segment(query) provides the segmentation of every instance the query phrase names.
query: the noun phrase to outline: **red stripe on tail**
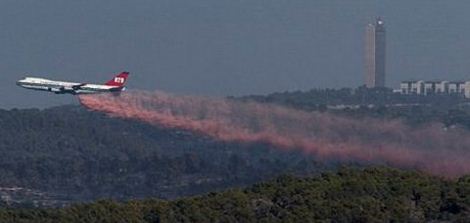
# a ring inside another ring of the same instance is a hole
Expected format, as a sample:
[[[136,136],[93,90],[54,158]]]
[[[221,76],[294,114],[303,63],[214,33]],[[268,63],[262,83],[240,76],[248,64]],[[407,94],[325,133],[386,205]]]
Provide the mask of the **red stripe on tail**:
[[[105,85],[112,86],[120,86],[118,87],[124,86],[129,74],[129,72],[122,72],[109,81],[105,83]]]

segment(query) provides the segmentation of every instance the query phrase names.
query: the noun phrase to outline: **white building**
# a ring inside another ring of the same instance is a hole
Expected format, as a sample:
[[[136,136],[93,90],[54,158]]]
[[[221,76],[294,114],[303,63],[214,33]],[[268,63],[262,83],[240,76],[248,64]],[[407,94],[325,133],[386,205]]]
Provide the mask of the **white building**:
[[[465,91],[464,86],[465,88],[465,82],[463,81],[451,81],[453,82],[449,82],[449,94],[463,94]]]
[[[444,94],[449,92],[449,81],[442,81],[438,83],[437,88],[437,90],[436,88],[438,94]]]
[[[470,98],[470,81],[466,81],[464,87],[464,94],[466,98]]]
[[[397,90],[402,94],[414,94],[421,95],[442,94],[451,94],[462,95],[466,97],[466,98],[470,98],[470,81],[431,81],[415,80],[410,81],[402,81],[400,84],[400,90]]]
[[[366,26],[365,41],[365,83],[366,87],[370,88],[379,87],[385,87],[385,82],[386,48],[386,34],[385,25],[382,19],[380,17],[376,19],[375,24],[369,24]]]

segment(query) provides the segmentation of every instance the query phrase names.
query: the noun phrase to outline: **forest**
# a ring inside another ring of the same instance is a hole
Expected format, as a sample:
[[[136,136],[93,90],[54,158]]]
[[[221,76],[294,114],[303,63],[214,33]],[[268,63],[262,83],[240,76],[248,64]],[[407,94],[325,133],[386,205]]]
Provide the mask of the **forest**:
[[[222,142],[200,135],[175,129],[158,128],[138,121],[112,118],[98,112],[90,112],[79,106],[63,106],[43,110],[35,109],[22,109],[0,110],[0,194],[4,204],[11,206],[61,206],[69,203],[91,201],[104,198],[122,200],[152,197],[170,199],[233,187],[247,185],[285,173],[305,175],[313,174],[326,168],[332,164],[318,162],[300,152],[284,152],[265,144],[246,144]]]
[[[371,88],[359,87],[354,89],[350,88],[334,89],[314,89],[307,91],[279,92],[266,95],[252,95],[235,98],[235,100],[248,101],[254,101],[262,103],[270,103],[307,111],[327,112],[352,118],[361,119],[359,118],[369,117],[381,119],[399,119],[412,126],[433,122],[437,122],[442,123],[448,126],[458,125],[470,129],[470,100],[461,95],[457,94],[452,95],[444,94],[416,95],[417,94],[406,95],[395,93],[391,89],[385,88]]]
[[[351,168],[342,168],[334,172],[325,172],[318,176],[303,178],[286,175],[280,176],[273,180],[247,187],[169,201],[150,199],[120,203],[112,200],[102,200],[86,204],[77,204],[58,209],[0,209],[0,221],[5,222],[451,222],[470,222],[470,177],[465,177],[455,180],[446,180],[411,171],[403,171],[381,167],[370,167],[365,169]]]
[[[391,89],[387,88],[366,88],[364,85],[356,88],[327,89],[313,89],[306,91],[293,91],[277,92],[266,95],[252,95],[237,97],[237,99],[246,100],[253,100],[258,102],[282,104],[291,107],[304,110],[325,110],[334,106],[369,106],[406,105],[423,105],[446,106],[454,105],[469,102],[462,94],[430,94],[426,95],[410,94],[403,94],[395,92]]]
[[[303,219],[315,219],[322,221],[348,222],[352,221],[367,222],[384,219],[399,221],[412,221],[454,219],[463,219],[468,209],[468,178],[443,180],[420,173],[399,171],[385,168],[369,168],[362,170],[344,168],[334,173],[340,166],[363,167],[368,163],[340,163],[333,160],[320,160],[296,150],[284,151],[264,143],[221,142],[206,136],[191,132],[154,126],[138,121],[110,117],[102,113],[89,111],[77,104],[43,109],[22,109],[0,110],[0,196],[1,218],[30,220],[41,215],[43,220],[80,221],[89,218],[111,217],[108,212],[117,212],[133,218],[150,222],[169,221],[267,221],[297,221]],[[278,93],[262,96],[229,97],[229,100],[252,101],[277,104],[311,112],[326,112],[356,119],[371,117],[379,119],[400,119],[411,127],[432,122],[439,122],[450,128],[457,126],[470,130],[470,112],[468,100],[458,95],[399,95],[388,89],[358,89],[333,89]],[[362,208],[356,209],[354,203],[362,204]]]

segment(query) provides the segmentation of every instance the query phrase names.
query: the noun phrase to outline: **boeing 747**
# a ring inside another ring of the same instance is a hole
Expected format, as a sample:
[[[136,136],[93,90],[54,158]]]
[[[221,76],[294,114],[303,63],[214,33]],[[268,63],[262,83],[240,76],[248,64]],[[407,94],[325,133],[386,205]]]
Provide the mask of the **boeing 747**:
[[[17,85],[28,89],[46,91],[53,92],[57,94],[71,94],[75,95],[80,94],[92,94],[106,92],[120,92],[125,90],[125,84],[129,74],[128,72],[122,72],[116,76],[111,80],[107,82],[103,85],[99,84],[77,83],[71,82],[57,81],[45,79],[43,78],[27,77],[21,80],[17,81]]]

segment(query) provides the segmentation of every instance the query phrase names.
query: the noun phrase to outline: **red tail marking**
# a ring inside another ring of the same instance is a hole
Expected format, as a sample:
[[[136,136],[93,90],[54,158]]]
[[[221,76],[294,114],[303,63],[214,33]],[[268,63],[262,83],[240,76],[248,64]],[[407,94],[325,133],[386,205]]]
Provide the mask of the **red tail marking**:
[[[118,87],[124,86],[125,83],[128,77],[129,73],[130,72],[122,72],[109,81],[105,83],[105,85],[112,86],[120,86]]]

